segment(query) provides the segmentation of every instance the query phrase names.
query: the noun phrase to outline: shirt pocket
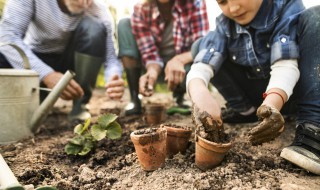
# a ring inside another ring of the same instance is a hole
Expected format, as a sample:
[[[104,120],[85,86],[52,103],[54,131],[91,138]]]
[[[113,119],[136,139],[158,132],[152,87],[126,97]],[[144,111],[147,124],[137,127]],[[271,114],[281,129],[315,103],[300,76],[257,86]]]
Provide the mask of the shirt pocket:
[[[233,46],[235,47],[230,46],[228,49],[228,57],[231,62],[241,65],[245,66],[249,66],[248,57],[247,52],[248,54],[248,51],[245,46]]]

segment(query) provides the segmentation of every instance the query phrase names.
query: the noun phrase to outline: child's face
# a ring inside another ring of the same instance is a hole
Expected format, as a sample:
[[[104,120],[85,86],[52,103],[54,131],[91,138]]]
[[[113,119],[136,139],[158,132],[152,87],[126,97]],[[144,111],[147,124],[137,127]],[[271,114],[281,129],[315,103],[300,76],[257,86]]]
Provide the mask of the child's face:
[[[236,22],[241,25],[245,25],[251,22],[254,18],[259,10],[260,7],[263,1],[264,0],[216,0],[220,8],[225,16]]]

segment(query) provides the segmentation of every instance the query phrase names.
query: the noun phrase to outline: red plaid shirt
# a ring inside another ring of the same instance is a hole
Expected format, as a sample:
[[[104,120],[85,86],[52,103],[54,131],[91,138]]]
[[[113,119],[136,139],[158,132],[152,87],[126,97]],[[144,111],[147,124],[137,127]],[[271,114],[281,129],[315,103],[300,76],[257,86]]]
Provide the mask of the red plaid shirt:
[[[134,7],[134,12],[131,18],[131,23],[134,35],[136,39],[143,63],[147,64],[151,62],[163,65],[163,61],[159,54],[158,47],[162,39],[162,35],[165,29],[165,21],[160,17],[160,13],[156,4],[157,3],[149,3],[146,2],[142,3],[137,3]],[[209,24],[207,16],[206,5],[204,0],[186,0],[186,5],[181,5],[181,0],[176,0],[172,11],[173,27],[173,35],[176,55],[182,53],[189,51],[193,42],[207,33],[209,29]]]

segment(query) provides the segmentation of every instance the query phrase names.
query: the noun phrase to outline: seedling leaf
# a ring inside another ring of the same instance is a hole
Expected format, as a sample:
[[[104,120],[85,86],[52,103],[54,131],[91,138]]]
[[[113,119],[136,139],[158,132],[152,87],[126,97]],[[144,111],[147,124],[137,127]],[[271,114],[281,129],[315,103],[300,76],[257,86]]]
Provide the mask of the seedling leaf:
[[[76,125],[74,129],[74,133],[78,135],[71,139],[65,147],[65,152],[69,155],[71,154],[76,155],[80,155],[82,156],[87,154],[94,148],[96,143],[104,138],[116,139],[121,137],[122,130],[120,124],[116,122],[118,115],[108,113],[103,115],[98,118],[98,123],[90,126],[91,122],[91,118],[87,119],[83,124]]]
[[[104,129],[99,125],[93,125],[91,128],[91,133],[94,139],[98,141],[99,141],[106,137],[107,131]]]
[[[107,127],[107,137],[111,139],[116,139],[120,138],[122,133],[122,129],[119,123],[115,121],[113,122],[109,125]]]
[[[111,123],[115,121],[118,117],[117,115],[111,113],[109,114],[105,114],[99,117],[98,120],[98,124],[102,126],[104,128],[105,128]]]
[[[82,156],[87,154],[92,150],[94,146],[93,141],[88,141],[90,140],[86,141],[85,142],[84,146],[80,153],[77,153]]]
[[[82,124],[78,124],[74,129],[74,133],[80,135],[82,134],[83,130],[83,125]]]
[[[83,136],[77,136],[75,137],[70,140],[69,139],[69,143],[76,145],[81,145],[79,146],[83,145],[84,141],[85,140]]]
[[[73,143],[68,143],[65,147],[65,152],[69,155],[76,155],[82,150],[82,146],[81,145],[71,144]]]

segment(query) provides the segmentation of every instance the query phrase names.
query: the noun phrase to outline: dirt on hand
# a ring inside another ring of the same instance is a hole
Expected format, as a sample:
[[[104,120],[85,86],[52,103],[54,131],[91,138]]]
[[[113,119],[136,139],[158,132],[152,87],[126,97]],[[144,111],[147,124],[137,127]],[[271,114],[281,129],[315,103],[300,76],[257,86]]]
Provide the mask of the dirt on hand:
[[[224,131],[224,128],[223,123],[221,119],[217,120],[218,119],[213,119],[211,115],[205,111],[201,112],[200,112],[198,108],[193,105],[192,119],[196,126],[196,134],[197,134],[201,137],[207,140],[218,143],[225,143],[227,142],[226,135]]]

